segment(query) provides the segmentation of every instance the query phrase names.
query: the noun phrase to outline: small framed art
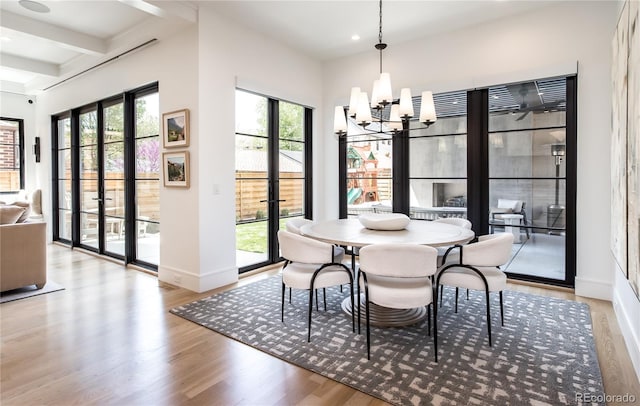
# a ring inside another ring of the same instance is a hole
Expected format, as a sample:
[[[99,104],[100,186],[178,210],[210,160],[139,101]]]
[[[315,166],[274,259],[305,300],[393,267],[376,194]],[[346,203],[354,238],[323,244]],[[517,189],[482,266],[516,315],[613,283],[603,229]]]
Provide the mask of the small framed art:
[[[163,114],[163,146],[166,148],[181,147],[185,147],[189,145],[189,109],[184,109]]]
[[[169,152],[163,153],[164,181],[164,187],[176,187],[189,188],[189,151],[180,151],[178,152]]]

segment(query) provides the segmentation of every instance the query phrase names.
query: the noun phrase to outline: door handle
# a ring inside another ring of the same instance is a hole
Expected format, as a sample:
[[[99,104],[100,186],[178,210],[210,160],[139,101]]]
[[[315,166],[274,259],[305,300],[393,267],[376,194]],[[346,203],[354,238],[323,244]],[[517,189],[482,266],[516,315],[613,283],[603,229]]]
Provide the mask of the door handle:
[[[261,200],[259,201],[260,203],[267,202],[271,203],[276,202],[284,202],[287,200]]]
[[[93,198],[91,199],[97,201],[102,202],[102,199],[98,198]]]

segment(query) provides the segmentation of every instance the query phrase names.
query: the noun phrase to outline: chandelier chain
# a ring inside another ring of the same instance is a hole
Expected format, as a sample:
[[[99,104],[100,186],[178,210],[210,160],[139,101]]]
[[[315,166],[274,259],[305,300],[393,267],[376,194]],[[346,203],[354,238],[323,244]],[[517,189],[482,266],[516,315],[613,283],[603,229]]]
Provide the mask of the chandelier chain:
[[[382,0],[380,0],[379,3],[379,46],[377,47],[379,50],[379,55],[380,73],[384,72],[383,71],[383,57],[382,53],[385,46],[383,46],[382,37]]]
[[[382,43],[382,0],[380,0],[379,3],[379,43]]]

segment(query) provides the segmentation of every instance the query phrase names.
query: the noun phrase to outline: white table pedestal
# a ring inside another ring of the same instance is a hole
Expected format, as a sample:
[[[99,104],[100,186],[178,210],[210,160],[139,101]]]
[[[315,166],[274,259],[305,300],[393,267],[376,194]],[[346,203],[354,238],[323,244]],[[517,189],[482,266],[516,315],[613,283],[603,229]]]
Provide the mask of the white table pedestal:
[[[427,311],[426,307],[422,307],[409,309],[397,309],[389,308],[370,303],[370,325],[382,327],[391,327],[412,325],[422,321],[427,317]],[[342,303],[342,310],[350,316],[353,312],[351,306],[351,300],[348,296]],[[366,310],[364,296],[362,294],[360,299],[361,305],[361,320],[363,324],[366,323]]]

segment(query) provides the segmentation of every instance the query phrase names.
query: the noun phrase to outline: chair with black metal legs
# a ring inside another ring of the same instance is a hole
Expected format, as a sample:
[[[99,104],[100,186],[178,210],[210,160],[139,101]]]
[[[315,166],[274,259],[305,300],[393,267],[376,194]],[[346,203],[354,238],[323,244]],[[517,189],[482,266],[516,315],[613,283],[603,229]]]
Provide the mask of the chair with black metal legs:
[[[282,289],[281,318],[284,323],[284,303],[286,287],[309,290],[308,327],[308,341],[311,341],[311,332],[313,297],[316,290],[349,283],[352,308],[354,304],[353,276],[349,268],[335,259],[333,245],[315,240],[293,233],[281,229],[278,233],[278,240],[282,257],[286,260],[282,270]],[[352,329],[355,334],[355,317],[352,313]],[[326,309],[326,291],[325,293],[325,311]]]
[[[503,291],[506,287],[507,281],[506,274],[499,268],[508,262],[511,256],[513,237],[512,233],[499,233],[480,236],[477,242],[465,245],[457,245],[449,249],[444,258],[444,264],[440,269],[436,277],[436,289],[442,285],[455,287],[455,309],[457,313],[458,299],[458,288],[464,288],[474,290],[484,291],[486,299],[486,313],[489,345],[492,346],[491,325],[490,292],[499,292],[500,300],[501,324],[504,326]],[[448,260],[450,252],[455,249],[460,251],[454,260]]]
[[[472,223],[468,220],[464,218],[452,217],[446,217],[444,218],[439,218],[433,221],[437,223],[441,223],[453,225],[466,229],[471,230],[472,228]],[[442,261],[445,253],[449,247],[438,247],[438,266],[440,266],[444,263]]]
[[[359,254],[360,264],[358,280],[358,298],[363,288],[365,296],[364,300],[365,304],[367,345],[367,358],[370,359],[370,303],[394,309],[412,309],[427,306],[428,330],[430,330],[431,304],[435,302],[435,295],[431,278],[437,270],[437,250],[433,247],[411,244],[377,244],[362,247]],[[434,329],[434,347],[435,359],[437,363],[437,329]],[[360,326],[360,300],[358,300],[358,323]],[[435,318],[436,310],[433,305]]]

